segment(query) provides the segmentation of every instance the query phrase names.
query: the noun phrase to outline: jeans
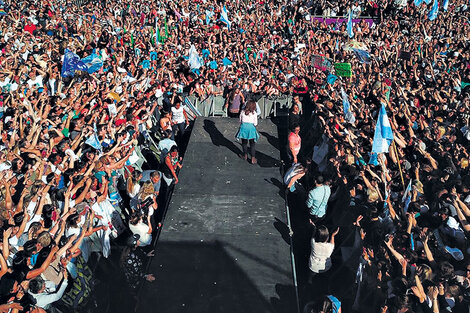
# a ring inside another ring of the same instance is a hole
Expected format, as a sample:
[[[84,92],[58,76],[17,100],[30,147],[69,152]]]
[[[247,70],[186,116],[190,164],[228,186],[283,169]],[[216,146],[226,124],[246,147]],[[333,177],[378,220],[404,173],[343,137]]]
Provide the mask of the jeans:
[[[179,137],[178,138],[182,137],[184,135],[186,124],[185,122],[177,124],[176,124],[172,126],[173,132],[173,137],[177,132],[179,133]],[[174,138],[173,139],[174,141]]]

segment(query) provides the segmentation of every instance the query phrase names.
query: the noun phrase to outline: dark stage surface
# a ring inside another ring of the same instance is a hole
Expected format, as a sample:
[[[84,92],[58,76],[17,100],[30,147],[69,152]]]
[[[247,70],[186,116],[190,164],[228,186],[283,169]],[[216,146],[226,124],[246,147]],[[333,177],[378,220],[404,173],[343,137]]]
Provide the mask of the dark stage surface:
[[[276,126],[269,120],[260,120],[258,127],[261,137],[257,144],[258,165],[252,165],[238,157],[242,146],[233,138],[239,124],[238,119],[215,118],[197,118],[185,156],[184,163],[163,225],[163,229],[156,247],[156,254],[148,271],[155,274],[157,280],[152,284],[146,284],[141,293],[138,312],[152,312],[231,313],[296,312],[296,306],[289,247],[285,239],[286,225],[286,216],[279,170],[279,151]]]

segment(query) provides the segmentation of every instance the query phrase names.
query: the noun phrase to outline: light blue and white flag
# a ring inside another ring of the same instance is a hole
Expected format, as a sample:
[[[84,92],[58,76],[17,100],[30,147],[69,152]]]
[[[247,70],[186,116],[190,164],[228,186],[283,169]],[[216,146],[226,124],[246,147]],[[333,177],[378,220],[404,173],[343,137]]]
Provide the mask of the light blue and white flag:
[[[206,9],[205,14],[206,25],[209,25],[211,22],[212,17],[214,16],[214,12],[211,10],[207,10]]]
[[[228,18],[228,12],[224,4],[222,11],[221,12],[221,16],[220,20],[226,24],[227,24],[228,29],[230,29],[231,25],[231,23]]]
[[[356,48],[353,48],[353,51],[356,56],[357,56],[358,60],[362,63],[370,64],[371,62],[371,58],[369,52],[365,50]]]
[[[84,142],[89,145],[95,149],[101,151],[102,147],[97,135],[96,132],[92,132],[94,133]]]
[[[449,0],[444,0],[443,5],[443,9],[446,13],[448,10]]]
[[[382,104],[379,114],[376,126],[375,131],[372,147],[372,152],[379,153],[386,153],[389,151],[389,147],[393,140],[394,139],[393,134],[388,117],[386,111],[385,106]]]
[[[355,118],[351,111],[350,104],[347,93],[345,92],[343,88],[341,88],[342,99],[344,115],[346,121],[352,124],[355,122]]]
[[[438,14],[438,0],[434,0],[433,6],[432,6],[431,10],[428,15],[429,20],[432,21],[437,18]]]
[[[353,38],[354,36],[353,25],[352,18],[352,14],[350,8],[348,11],[347,31],[349,38]]]
[[[188,62],[191,69],[192,70],[198,70],[203,64],[203,62],[198,54],[196,49],[194,45],[191,45],[189,52],[189,57]]]
[[[102,146],[97,135],[98,132],[96,123],[94,123],[93,126],[93,134],[84,142],[97,150],[101,151],[102,150]]]
[[[427,4],[425,5],[428,5],[433,1],[431,0],[425,0],[423,1]]]
[[[417,8],[418,7],[422,4],[423,0],[414,0],[414,4]]]
[[[99,69],[103,66],[103,62],[100,56],[94,53],[92,53],[92,54],[86,57],[81,60],[85,65],[87,68],[87,72],[91,74],[95,72],[101,70]]]
[[[64,54],[63,62],[61,72],[61,76],[64,77],[70,76],[74,76],[76,70],[86,71],[87,70],[87,66],[81,61],[79,56],[73,52],[68,49],[65,49]]]
[[[411,199],[412,193],[411,194],[412,188],[412,181],[410,178],[410,181],[408,185],[405,190],[404,194],[402,198],[402,202],[404,203],[404,212],[406,213],[410,203],[411,203]]]

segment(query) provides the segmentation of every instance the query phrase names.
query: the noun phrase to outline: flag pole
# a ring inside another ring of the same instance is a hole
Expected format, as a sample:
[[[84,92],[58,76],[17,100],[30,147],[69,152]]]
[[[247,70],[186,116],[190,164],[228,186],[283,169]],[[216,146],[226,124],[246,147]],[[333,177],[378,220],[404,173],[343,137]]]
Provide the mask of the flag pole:
[[[392,143],[394,150],[395,153],[397,157],[398,164],[401,180],[404,191],[406,191],[406,189],[405,185],[402,171],[400,162],[400,158],[396,147],[395,141],[393,139]]]

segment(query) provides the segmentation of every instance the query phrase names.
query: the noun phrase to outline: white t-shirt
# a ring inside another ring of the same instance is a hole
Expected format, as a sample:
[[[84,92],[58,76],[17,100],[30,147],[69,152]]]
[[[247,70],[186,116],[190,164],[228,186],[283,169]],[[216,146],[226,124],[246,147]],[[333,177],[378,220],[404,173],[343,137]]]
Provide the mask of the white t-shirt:
[[[186,120],[184,116],[184,106],[182,105],[181,104],[178,110],[176,107],[172,107],[171,110],[172,114],[172,118],[173,122],[177,124],[184,123]]]
[[[4,87],[10,83],[10,78],[8,77],[6,77],[4,81],[0,81],[0,87],[4,88]]]
[[[139,184],[137,182],[135,185],[134,183],[133,189],[129,194],[130,197],[132,198],[136,197],[139,192],[141,188]]]
[[[29,205],[28,203],[27,211],[30,216],[33,216],[33,214],[35,210],[37,203],[37,202],[30,201]]]
[[[19,86],[16,82],[13,82],[10,86],[10,92],[13,92],[17,90]]]
[[[163,92],[161,88],[157,88],[159,89],[156,89],[155,93],[155,97],[158,98],[162,97],[163,96]]]
[[[36,222],[40,222],[41,220],[41,216],[36,214],[27,222],[25,229],[27,231],[28,231],[32,223]]]
[[[27,82],[27,83],[29,86],[29,88],[32,88],[32,86],[43,87],[43,77],[40,75],[38,75],[34,80],[30,79]]]
[[[148,234],[149,228],[145,223],[141,222],[140,222],[135,225],[129,224],[129,227],[133,234],[136,234],[140,235],[139,242],[140,240],[140,246],[146,246],[150,244],[152,239],[152,235]]]

